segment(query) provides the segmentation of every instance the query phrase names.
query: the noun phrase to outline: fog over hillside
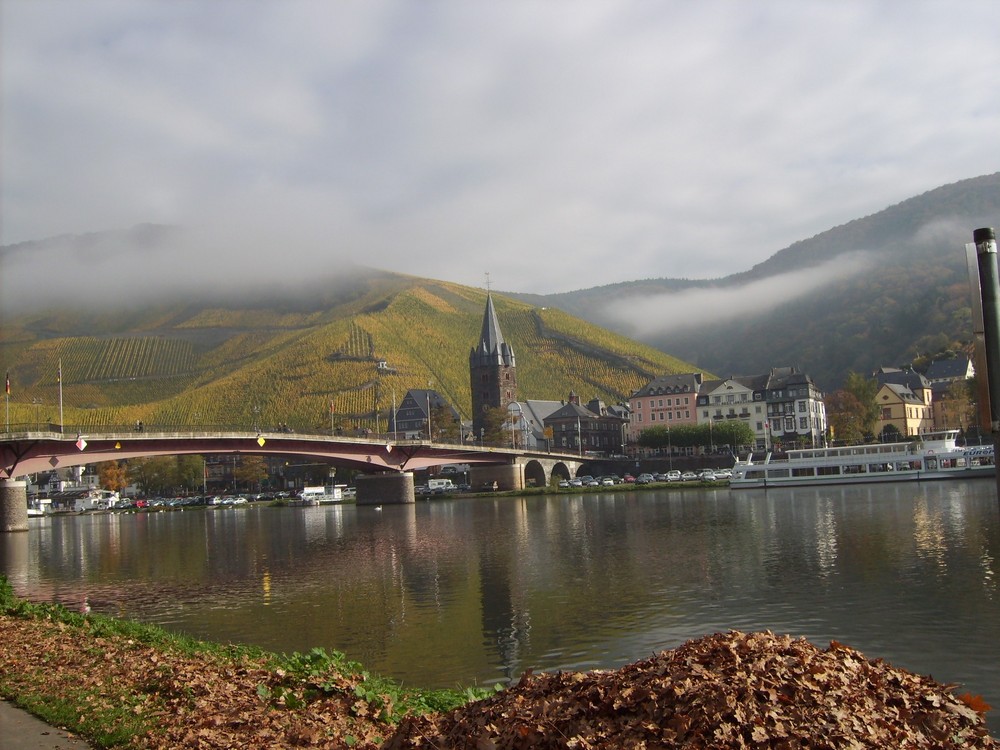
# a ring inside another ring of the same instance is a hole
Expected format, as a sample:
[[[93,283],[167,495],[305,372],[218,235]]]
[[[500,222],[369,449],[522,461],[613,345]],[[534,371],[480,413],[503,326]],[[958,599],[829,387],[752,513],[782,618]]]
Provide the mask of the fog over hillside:
[[[793,271],[743,283],[691,287],[679,291],[645,295],[636,295],[610,301],[594,318],[604,320],[607,325],[636,339],[645,341],[676,330],[689,330],[692,325],[713,325],[770,311],[788,302],[813,294],[834,282],[846,280],[869,270],[877,260],[873,253],[860,251],[846,254],[813,268]]]
[[[111,310],[148,302],[162,303],[211,300],[221,304],[248,303],[261,298],[294,300],[317,293],[322,288],[349,282],[354,275],[367,272],[344,259],[318,253],[314,243],[295,237],[221,237],[210,231],[171,226],[143,225],[128,230],[66,236],[0,247],[0,266],[3,270],[0,312],[6,315],[38,312],[49,308],[81,306]]]

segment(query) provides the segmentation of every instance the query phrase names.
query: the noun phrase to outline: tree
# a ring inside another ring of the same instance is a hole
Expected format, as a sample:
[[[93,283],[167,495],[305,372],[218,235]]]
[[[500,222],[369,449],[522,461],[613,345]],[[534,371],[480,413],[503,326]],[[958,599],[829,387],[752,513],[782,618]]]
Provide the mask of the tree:
[[[885,425],[880,434],[878,439],[882,442],[887,443],[900,442],[903,438],[897,426],[890,423]]]
[[[125,467],[118,461],[109,461],[99,463],[97,467],[100,487],[104,489],[117,492],[125,488],[128,484],[128,475]]]
[[[509,444],[509,436],[505,430],[504,427],[508,420],[508,412],[505,408],[496,407],[486,409],[482,415],[482,420],[483,430],[482,439],[484,444],[498,446]],[[474,438],[481,439],[478,435]]]
[[[874,435],[880,413],[876,398],[879,386],[876,380],[852,371],[848,375],[843,389],[852,395],[857,401],[859,410],[858,417],[860,429],[866,437]]]
[[[862,416],[863,408],[854,394],[846,390],[841,389],[827,396],[825,400],[826,411],[830,430],[834,439],[848,444],[859,443],[864,439],[864,431],[862,425]]]
[[[128,474],[131,482],[137,485],[144,495],[164,495],[176,485],[176,460],[174,456],[155,456],[133,459],[129,464]]]
[[[176,466],[176,478],[177,484],[190,491],[201,489],[204,485],[205,481],[205,462],[203,457],[199,455],[183,455],[177,457]]]
[[[259,490],[261,482],[267,479],[267,468],[263,457],[254,455],[241,455],[239,464],[235,471],[235,480],[237,485],[242,484],[248,489],[255,488]]]
[[[749,425],[741,420],[730,420],[709,425],[681,424],[670,427],[658,426],[648,428],[640,433],[638,440],[640,446],[659,449],[681,447],[693,447],[708,448],[728,445],[732,450],[755,444],[755,433]]]
[[[951,383],[947,389],[945,394],[946,410],[947,414],[945,427],[966,429],[976,421],[974,398],[974,384],[972,380],[960,379]]]
[[[431,411],[432,427],[434,433],[433,439],[437,441],[456,443],[460,442],[460,437],[461,425],[450,408],[442,404],[433,407]]]

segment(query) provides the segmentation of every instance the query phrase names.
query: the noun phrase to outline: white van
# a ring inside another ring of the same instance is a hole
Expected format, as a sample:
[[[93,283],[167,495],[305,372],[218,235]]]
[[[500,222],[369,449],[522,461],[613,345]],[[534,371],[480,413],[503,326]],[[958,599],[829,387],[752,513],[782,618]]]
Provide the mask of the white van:
[[[313,505],[329,503],[337,503],[342,502],[343,498],[342,486],[339,485],[335,486],[319,486],[305,487],[299,494],[300,501],[305,505]]]
[[[427,483],[428,491],[433,494],[441,494],[453,491],[457,489],[451,479],[429,479]]]

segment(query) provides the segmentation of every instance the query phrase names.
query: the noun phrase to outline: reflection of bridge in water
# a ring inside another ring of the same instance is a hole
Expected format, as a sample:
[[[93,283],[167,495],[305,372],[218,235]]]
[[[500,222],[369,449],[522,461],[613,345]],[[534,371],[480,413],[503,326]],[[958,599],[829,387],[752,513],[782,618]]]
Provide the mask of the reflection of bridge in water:
[[[10,480],[58,468],[140,457],[191,454],[235,454],[302,457],[324,459],[329,463],[363,470],[357,483],[359,503],[413,502],[413,471],[446,464],[461,463],[470,464],[470,483],[475,487],[496,483],[497,490],[520,490],[532,485],[545,487],[553,476],[572,478],[584,459],[576,455],[470,445],[456,445],[426,441],[379,439],[278,432],[165,432],[133,431],[69,434],[56,431],[6,433],[0,441],[0,476]]]

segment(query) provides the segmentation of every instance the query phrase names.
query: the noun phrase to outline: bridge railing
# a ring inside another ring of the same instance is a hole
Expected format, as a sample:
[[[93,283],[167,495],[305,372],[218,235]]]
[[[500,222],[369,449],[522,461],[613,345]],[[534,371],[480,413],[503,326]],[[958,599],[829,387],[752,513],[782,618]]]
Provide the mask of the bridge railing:
[[[463,449],[474,448],[504,451],[515,450],[504,442],[493,444],[471,441],[463,443],[438,439],[431,441],[424,439],[396,439],[392,433],[375,433],[368,430],[333,431],[329,429],[312,431],[296,431],[282,425],[275,427],[257,427],[241,423],[191,424],[182,425],[135,422],[124,424],[63,424],[31,421],[6,424],[0,424],[0,439],[11,438],[16,435],[34,434],[57,435],[68,437],[100,435],[153,434],[204,436],[235,433],[268,436],[297,436],[303,438],[321,437],[372,442],[382,442],[400,446],[412,446],[425,445]],[[526,452],[554,452],[550,449],[539,447]]]

